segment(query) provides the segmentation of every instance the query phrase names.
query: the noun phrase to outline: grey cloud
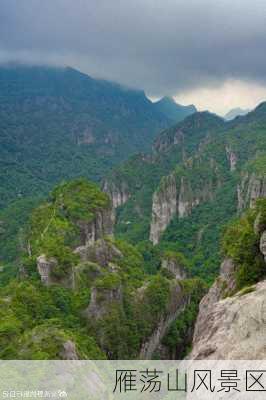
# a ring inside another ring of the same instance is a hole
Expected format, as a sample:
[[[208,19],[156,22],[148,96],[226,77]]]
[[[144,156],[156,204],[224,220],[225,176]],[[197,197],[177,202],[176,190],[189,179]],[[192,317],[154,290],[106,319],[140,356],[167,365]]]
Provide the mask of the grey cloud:
[[[196,87],[221,84],[226,79],[235,78],[266,83],[266,54],[265,50],[266,28],[266,0],[217,0],[44,0],[0,0],[0,60],[17,59],[21,61],[72,65],[90,74],[144,89],[151,95],[173,94]]]

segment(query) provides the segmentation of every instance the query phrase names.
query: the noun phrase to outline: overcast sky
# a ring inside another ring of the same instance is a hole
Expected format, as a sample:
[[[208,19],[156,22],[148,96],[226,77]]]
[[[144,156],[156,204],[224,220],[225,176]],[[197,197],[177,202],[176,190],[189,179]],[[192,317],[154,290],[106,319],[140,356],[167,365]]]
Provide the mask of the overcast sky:
[[[24,62],[69,65],[94,76],[112,80],[135,87],[144,89],[148,96],[155,98],[165,95],[174,95],[177,101],[185,103],[193,103],[200,108],[222,113],[233,107],[238,106],[252,108],[259,102],[266,99],[266,0],[90,0],[0,0],[0,61],[18,60]]]

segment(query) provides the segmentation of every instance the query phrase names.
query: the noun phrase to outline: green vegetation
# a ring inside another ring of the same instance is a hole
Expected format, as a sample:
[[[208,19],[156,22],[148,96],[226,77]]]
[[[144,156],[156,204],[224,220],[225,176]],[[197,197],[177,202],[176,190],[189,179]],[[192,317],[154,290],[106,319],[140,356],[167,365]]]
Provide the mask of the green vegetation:
[[[265,178],[266,120],[266,107],[264,103],[245,117],[226,123],[220,118],[209,113],[196,113],[162,133],[155,142],[152,153],[135,155],[109,173],[106,179],[116,188],[126,188],[131,198],[118,209],[114,237],[107,237],[102,233],[96,242],[85,248],[88,224],[101,214],[110,211],[111,201],[95,184],[85,180],[88,176],[97,181],[114,165],[136,151],[148,149],[157,130],[169,125],[169,119],[155,109],[142,92],[129,90],[103,81],[96,81],[71,69],[15,68],[11,70],[0,68],[0,145],[1,149],[0,196],[0,254],[0,358],[5,359],[53,359],[64,358],[65,344],[71,342],[79,358],[135,359],[139,357],[141,348],[154,332],[160,321],[172,314],[173,296],[179,296],[187,305],[170,327],[162,342],[169,355],[180,357],[186,354],[190,345],[199,303],[206,289],[217,276],[222,257],[231,257],[236,267],[235,274],[239,295],[250,293],[255,283],[266,276],[265,263],[259,248],[260,234],[266,227],[266,199],[258,201],[256,207],[237,219],[238,208],[237,189],[248,184],[244,177]],[[158,245],[153,246],[149,240],[153,195],[156,190],[162,194],[168,190],[169,176],[176,182],[177,199],[183,208],[187,207],[187,215],[174,217],[162,235]],[[52,263],[50,287],[41,283],[35,260],[42,254]],[[178,282],[166,268],[162,268],[162,259],[172,260],[187,271],[189,278]],[[248,207],[249,201],[247,188],[243,187],[243,206]],[[47,196],[54,184],[69,178],[77,179],[61,183]],[[67,278],[74,280],[69,286]]]
[[[254,227],[256,218],[259,218],[259,226],[265,230],[266,224],[266,200],[259,200],[257,204],[256,208],[248,212],[240,219],[232,223],[225,232],[223,239],[223,251],[224,255],[231,258],[234,262],[236,266],[235,276],[236,276],[237,291],[245,287],[253,284],[264,278],[266,274],[265,264],[263,256],[259,249],[260,241],[260,237],[261,229],[257,233]]]
[[[171,125],[172,121],[158,110],[142,91],[132,90],[107,81],[93,79],[71,68],[33,67],[18,65],[13,67],[1,66],[0,73],[0,208],[9,205],[10,201],[29,196],[44,195],[63,179],[71,179],[83,176],[98,181],[107,173],[110,167],[139,151],[148,150],[156,134],[162,129]]]
[[[78,260],[78,256],[73,253],[73,247],[79,243],[81,233],[78,227],[78,222],[88,223],[94,218],[95,212],[110,206],[110,201],[106,194],[102,193],[95,184],[89,182],[84,179],[77,179],[77,180],[59,185],[51,194],[49,200],[33,211],[30,222],[29,244],[32,256],[43,254],[50,258],[55,258],[57,261],[57,265],[53,270],[54,276],[59,278],[68,274],[71,266],[77,264]]]
[[[82,302],[80,298],[80,294],[55,285],[49,288],[45,287],[34,280],[21,282],[14,280],[7,287],[0,289],[0,355],[1,359],[57,359],[63,357],[59,355],[63,350],[63,344],[69,340],[73,341],[76,345],[76,351],[81,358],[103,358],[105,357],[93,338],[89,336],[86,327],[85,322],[80,315]]]
[[[190,293],[191,297],[190,302],[183,311],[178,317],[171,325],[162,342],[163,345],[167,347],[170,355],[174,355],[175,358],[178,353],[178,356],[182,358],[186,356],[190,349],[190,346],[193,334],[193,327],[195,323],[198,313],[199,303],[202,297],[205,288],[203,282],[200,280],[188,280],[183,282],[184,289]]]

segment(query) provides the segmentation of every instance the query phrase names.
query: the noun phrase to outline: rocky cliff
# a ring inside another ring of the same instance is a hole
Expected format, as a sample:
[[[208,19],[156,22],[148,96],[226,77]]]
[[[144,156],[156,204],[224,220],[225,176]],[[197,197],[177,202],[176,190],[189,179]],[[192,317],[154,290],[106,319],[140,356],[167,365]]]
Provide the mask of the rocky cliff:
[[[188,294],[186,294],[180,282],[174,280],[171,284],[170,294],[168,303],[167,308],[160,318],[155,329],[150,336],[142,345],[140,353],[140,359],[151,359],[153,354],[157,350],[161,343],[163,338],[165,335],[171,324],[185,308],[188,303],[190,298]]]
[[[106,180],[105,179],[102,185],[102,189],[104,192],[108,194],[112,201],[113,207],[116,208],[126,203],[130,196],[130,191],[126,182],[120,182],[119,184],[112,181]]]
[[[243,174],[240,182],[237,187],[238,205],[238,209],[240,212],[249,207],[254,207],[256,200],[260,198],[266,197],[266,176],[262,174],[251,173],[247,173]]]
[[[222,263],[220,275],[205,297],[201,300],[193,341],[193,349],[190,355],[191,359],[266,359],[266,344],[265,340],[266,330],[266,280],[262,279],[266,276],[266,264],[265,260],[266,248],[266,237],[265,202],[257,206],[255,212],[249,213],[247,218],[242,220],[239,224],[240,229],[238,234],[235,227],[233,227],[234,238],[229,237],[227,245],[228,251],[235,256],[235,260],[227,259]],[[245,240],[249,236],[249,241]]]
[[[178,203],[177,194],[178,196],[176,178],[174,173],[163,179],[161,183],[160,188],[155,192],[153,196],[152,207],[152,218],[150,230],[150,239],[153,244],[157,244],[159,241],[161,235],[177,212],[177,205]]]
[[[249,289],[249,293],[240,292],[234,296],[210,304],[209,309],[205,309],[206,297],[201,305],[200,312],[197,322],[193,343],[193,349],[189,358],[194,359],[245,359],[249,360],[266,358],[266,347],[265,343],[266,331],[266,281],[262,281]]]
[[[213,199],[214,195],[215,187],[219,185],[219,182],[214,182],[213,177],[207,175],[201,184],[200,180],[195,182],[193,178],[193,168],[188,167],[185,171],[184,176],[181,172],[178,176],[175,172],[163,178],[158,189],[154,192],[152,202],[152,213],[150,229],[150,239],[153,244],[158,244],[160,237],[174,217],[183,218],[189,216],[194,208],[202,202],[203,202]]]

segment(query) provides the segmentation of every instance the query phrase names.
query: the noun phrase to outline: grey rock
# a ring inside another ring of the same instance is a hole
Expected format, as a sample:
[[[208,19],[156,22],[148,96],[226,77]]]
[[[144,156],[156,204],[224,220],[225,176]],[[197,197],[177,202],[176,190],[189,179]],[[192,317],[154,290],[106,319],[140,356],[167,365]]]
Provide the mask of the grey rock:
[[[79,358],[76,349],[75,343],[70,340],[68,340],[64,343],[63,344],[63,348],[59,354],[61,359],[64,360],[78,360]]]
[[[125,182],[122,182],[118,184],[111,181],[105,180],[102,187],[103,191],[108,194],[112,201],[112,204],[114,208],[115,209],[120,206],[126,203],[130,197],[130,192],[128,186]]]
[[[177,191],[176,182],[174,174],[172,174],[164,178],[159,189],[155,192],[153,196],[152,207],[152,218],[150,230],[150,239],[153,244],[157,244],[159,241],[161,235],[164,231],[174,216],[177,212]]]
[[[110,208],[99,211],[96,212],[95,217],[92,221],[88,222],[83,221],[79,221],[77,224],[80,230],[81,240],[81,245],[90,245],[95,243],[95,241],[105,236],[113,236],[113,230],[115,219],[113,208]]]
[[[227,298],[213,303],[204,316],[202,309],[197,322],[198,325],[193,340],[193,349],[190,355],[189,359],[245,359],[249,360],[266,358],[266,281],[262,281],[249,290],[251,291],[245,294],[240,292],[232,297]],[[198,321],[204,317],[204,322]]]
[[[89,305],[85,311],[85,314],[88,318],[96,321],[105,316],[109,311],[112,304],[122,303],[122,289],[120,284],[118,287],[109,289],[102,288],[98,288],[94,287],[91,291],[91,297]]]
[[[44,283],[46,285],[50,285],[52,282],[52,278],[51,276],[53,268],[57,265],[57,263],[56,259],[52,258],[49,258],[49,259],[43,254],[44,255],[40,255],[37,259],[37,269],[39,273],[42,283]]]
[[[261,236],[260,241],[260,250],[264,257],[265,263],[266,261],[266,231],[264,231]]]
[[[225,259],[221,265],[220,271],[220,275],[212,286],[208,292],[203,298],[200,303],[198,317],[195,325],[193,343],[197,343],[199,339],[202,335],[206,328],[206,326],[209,322],[209,318],[213,308],[216,303],[223,298],[226,292],[234,290],[236,285],[234,277],[235,266],[232,260],[228,258],[229,259]]]
[[[103,267],[107,267],[113,260],[121,258],[123,256],[119,249],[110,241],[103,239],[99,239],[92,244],[86,244],[88,245],[78,247],[75,251],[75,253],[79,254],[80,258],[82,262],[90,261],[98,264]]]
[[[151,335],[142,345],[140,353],[140,359],[150,359],[155,351],[160,348],[162,340],[171,324],[185,308],[189,301],[189,296],[185,294],[183,290],[181,285],[177,281],[173,281],[172,284],[170,294],[170,300],[168,304],[167,308],[165,312],[161,317],[159,322],[156,327],[154,331]]]
[[[174,278],[178,280],[182,280],[187,278],[187,273],[183,265],[175,258],[168,257],[163,259],[161,264],[161,268],[166,270],[170,272],[173,276]]]
[[[238,209],[239,212],[243,211],[244,209],[249,207],[254,208],[257,198],[266,198],[266,177],[262,175],[257,175],[253,173],[251,174],[247,173],[243,175],[241,180],[237,187]]]
[[[226,152],[230,167],[230,170],[231,172],[235,171],[237,162],[238,160],[237,155],[233,152],[231,148],[227,146],[226,148]]]

